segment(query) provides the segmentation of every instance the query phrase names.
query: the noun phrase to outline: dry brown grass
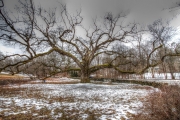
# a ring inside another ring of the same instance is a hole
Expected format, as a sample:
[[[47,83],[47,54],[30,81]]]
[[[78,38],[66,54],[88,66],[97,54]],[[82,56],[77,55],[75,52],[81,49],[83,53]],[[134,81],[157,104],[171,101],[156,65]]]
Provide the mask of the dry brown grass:
[[[0,118],[2,118],[2,120],[55,120],[53,119],[62,120],[82,120],[81,113],[78,108],[68,109],[67,110],[66,106],[62,106],[61,108],[57,108],[53,110],[53,114],[52,115],[52,110],[46,107],[42,107],[41,109],[37,109],[36,107],[31,107],[28,112],[6,115],[7,112],[23,110],[27,108],[21,108],[15,105],[15,103],[12,99],[10,106],[14,109],[7,111],[6,110],[1,112],[0,113]],[[74,102],[75,100],[73,96],[63,97],[52,97],[48,98],[39,91],[37,90],[29,89],[28,91],[30,92],[26,92],[27,90],[27,88],[23,88],[15,87],[17,88],[7,87],[4,87],[0,88],[0,95],[6,97],[4,98],[13,97],[20,97],[35,98],[39,100],[48,100],[50,105],[52,101],[53,102]],[[98,115],[101,115],[96,113],[101,113],[101,111],[93,111],[89,109],[85,109],[84,112],[85,114],[86,112],[87,116],[86,120],[95,120],[100,116]],[[3,103],[0,102],[1,108],[3,108]],[[27,94],[26,95],[26,96],[23,95]],[[5,105],[4,108],[6,108]],[[61,116],[58,115],[61,114]]]
[[[17,75],[4,74],[0,74],[0,80],[7,80],[12,79],[10,80],[15,79],[15,80],[18,79],[23,79],[25,77]]]
[[[3,85],[14,84],[18,84],[27,83],[30,79],[30,78],[17,75],[4,74],[0,74],[0,86]]]
[[[144,106],[141,111],[141,112],[134,117],[134,120],[180,120],[180,88],[178,85],[170,86],[169,86],[165,85],[167,86],[162,86],[160,89],[162,90],[158,92],[154,92],[149,95],[146,99],[145,104],[144,102]]]

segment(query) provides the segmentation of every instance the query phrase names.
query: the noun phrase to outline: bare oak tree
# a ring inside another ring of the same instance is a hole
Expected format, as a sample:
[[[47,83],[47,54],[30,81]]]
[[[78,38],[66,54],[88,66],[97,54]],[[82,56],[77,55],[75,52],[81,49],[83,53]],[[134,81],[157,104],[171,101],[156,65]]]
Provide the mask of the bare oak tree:
[[[138,38],[139,33],[137,24],[133,23],[129,23],[128,25],[122,24],[127,14],[119,13],[116,17],[111,13],[107,13],[103,19],[99,23],[98,19],[93,19],[93,26],[89,29],[85,28],[83,24],[83,18],[81,15],[81,10],[77,11],[75,15],[71,15],[68,11],[65,5],[60,4],[60,10],[55,8],[47,10],[41,7],[34,4],[33,0],[25,0],[20,2],[20,6],[16,8],[17,12],[16,15],[12,15],[7,12],[4,7],[0,9],[1,26],[0,40],[13,45],[19,46],[23,52],[23,54],[17,54],[9,55],[4,57],[0,61],[4,61],[7,59],[17,57],[17,56],[23,58],[19,61],[13,62],[6,65],[0,66],[0,71],[11,67],[16,66],[16,73],[21,71],[21,66],[25,65],[40,57],[43,57],[49,55],[54,52],[63,56],[67,58],[73,64],[66,64],[63,69],[57,67],[63,67],[57,65],[64,61],[56,61],[54,65],[52,61],[47,61],[43,63],[43,65],[50,68],[50,72],[45,76],[48,77],[57,73],[71,71],[80,71],[81,75],[81,83],[90,82],[89,78],[90,74],[98,70],[106,68],[113,68],[121,73],[135,74],[136,73],[140,74],[145,72],[149,68],[157,65],[161,63],[166,56],[176,54],[163,54],[161,58],[156,55],[157,51],[165,46],[164,40],[168,39],[170,30],[161,25],[157,22],[150,26],[148,30],[153,37],[150,42],[149,42],[151,46],[147,51],[146,47],[139,44],[138,47],[138,51],[134,48],[130,49],[124,49],[120,47],[114,47],[121,43],[128,43],[135,39],[140,40],[141,36]],[[98,62],[98,64],[94,64],[95,59],[103,55],[108,55],[109,59],[104,60],[104,62]],[[85,31],[86,35],[82,37],[78,35],[80,29]]]

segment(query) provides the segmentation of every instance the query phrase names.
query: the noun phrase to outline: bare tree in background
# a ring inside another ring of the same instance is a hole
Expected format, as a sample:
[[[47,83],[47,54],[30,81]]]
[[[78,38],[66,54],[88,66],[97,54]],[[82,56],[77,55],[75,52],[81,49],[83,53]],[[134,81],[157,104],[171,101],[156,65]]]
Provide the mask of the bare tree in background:
[[[98,19],[94,19],[92,28],[88,29],[83,26],[83,18],[81,15],[81,10],[76,12],[76,15],[69,14],[67,9],[65,5],[60,5],[61,9],[58,13],[58,9],[51,9],[47,10],[34,4],[33,0],[27,0],[23,1],[20,1],[20,6],[16,8],[18,15],[14,16],[9,14],[5,9],[6,8],[1,8],[0,12],[1,22],[2,28],[1,26],[0,40],[6,43],[18,46],[22,50],[24,54],[15,54],[6,56],[2,59],[0,61],[6,61],[6,59],[18,57],[24,58],[19,61],[6,64],[0,67],[0,71],[10,68],[15,66],[17,72],[21,71],[21,66],[25,65],[34,60],[41,57],[47,56],[55,52],[55,53],[68,58],[69,62],[75,63],[77,65],[67,64],[62,70],[61,66],[57,65],[64,61],[57,60],[60,59],[55,57],[55,61],[53,65],[53,60],[42,62],[44,66],[49,67],[48,72],[43,68],[46,77],[62,72],[71,71],[80,71],[81,75],[81,82],[85,83],[90,82],[89,78],[90,74],[104,68],[113,68],[121,73],[133,74],[137,73],[139,74],[143,73],[150,67],[156,66],[161,63],[166,56],[176,54],[164,54],[161,58],[156,55],[157,51],[165,46],[164,40],[170,36],[170,29],[165,27],[159,22],[155,22],[153,25],[149,26],[149,33],[153,36],[150,42],[150,46],[147,51],[146,48],[142,46],[138,46],[139,50],[135,52],[133,49],[123,49],[120,47],[114,48],[120,43],[128,43],[132,41],[139,33],[137,30],[138,26],[134,23],[129,23],[128,25],[124,25],[122,21],[125,19],[126,15],[127,14],[121,13],[115,16],[111,13],[107,13],[101,22],[98,22]],[[104,61],[97,64],[93,62],[97,57],[105,54],[110,57]],[[84,30],[87,36],[78,36],[79,29]]]

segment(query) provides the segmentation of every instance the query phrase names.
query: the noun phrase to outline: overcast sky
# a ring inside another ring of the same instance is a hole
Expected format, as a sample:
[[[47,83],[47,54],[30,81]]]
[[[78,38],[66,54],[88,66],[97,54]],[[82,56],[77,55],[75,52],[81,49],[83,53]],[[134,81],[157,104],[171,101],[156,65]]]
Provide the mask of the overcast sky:
[[[58,2],[68,5],[67,6],[70,11],[78,10],[81,6],[82,10],[82,16],[92,18],[96,16],[102,16],[107,12],[112,12],[113,14],[117,14],[122,11],[128,11],[130,12],[128,16],[131,20],[134,20],[138,22],[144,23],[151,22],[155,20],[160,18],[167,19],[173,18],[179,11],[180,14],[180,10],[176,9],[178,4],[180,4],[180,0],[35,0],[36,5],[37,4],[41,4],[41,6],[46,8],[50,7],[50,8],[59,6]],[[10,9],[14,8],[15,5],[18,5],[18,0],[4,0],[4,3],[7,8]],[[170,8],[174,8],[172,10],[168,9]],[[180,24],[180,23],[176,23],[176,24]]]
[[[116,15],[117,14],[122,11],[129,11],[129,14],[127,20],[138,22],[142,24],[148,24],[153,22],[153,21],[161,18],[165,20],[172,20],[171,24],[177,27],[180,26],[180,16],[175,16],[179,13],[180,15],[180,6],[178,10],[178,4],[180,4],[180,0],[35,0],[36,5],[37,4],[41,4],[41,6],[46,8],[51,7],[57,7],[59,6],[58,2],[60,2],[67,5],[68,10],[71,11],[79,10],[80,6],[82,10],[82,14],[87,22],[88,23],[96,16],[103,17],[103,15],[107,12],[111,12]],[[13,9],[15,5],[18,5],[18,0],[4,0],[5,7],[12,10],[12,7]],[[0,43],[0,51],[2,51],[2,47],[4,49]],[[11,49],[6,49],[9,50]]]

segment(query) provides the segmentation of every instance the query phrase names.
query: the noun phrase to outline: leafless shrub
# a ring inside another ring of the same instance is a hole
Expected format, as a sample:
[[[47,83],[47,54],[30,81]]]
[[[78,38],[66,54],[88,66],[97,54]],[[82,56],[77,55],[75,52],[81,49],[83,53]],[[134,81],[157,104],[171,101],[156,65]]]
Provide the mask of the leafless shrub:
[[[172,86],[164,86],[160,88],[162,90],[160,91],[151,93],[146,99],[146,103],[145,101],[144,106],[143,111],[138,114],[134,117],[134,120],[180,120],[180,87],[178,85],[174,85]]]

